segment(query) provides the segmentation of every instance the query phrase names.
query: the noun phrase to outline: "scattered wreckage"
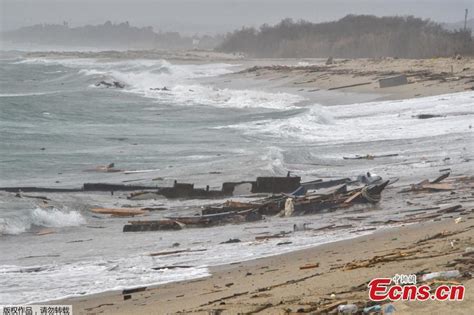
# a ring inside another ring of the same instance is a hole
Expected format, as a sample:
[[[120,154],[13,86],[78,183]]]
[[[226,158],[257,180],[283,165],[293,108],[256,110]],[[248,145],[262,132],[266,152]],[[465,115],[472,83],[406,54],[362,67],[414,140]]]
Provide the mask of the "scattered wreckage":
[[[125,85],[122,83],[118,81],[114,81],[110,82],[103,80],[99,82],[94,85],[98,87],[115,88],[121,89],[125,88]]]
[[[380,201],[382,192],[389,183],[389,180],[383,181],[380,177],[360,187],[348,189],[348,183],[361,183],[357,181],[350,181],[350,179],[343,179],[327,181],[318,180],[300,184],[300,177],[259,177],[252,188],[252,192],[272,192],[271,196],[251,202],[239,202],[228,200],[219,207],[209,206],[201,210],[201,215],[193,216],[182,216],[168,217],[161,220],[131,221],[122,228],[124,232],[168,230],[177,230],[187,227],[207,227],[224,224],[250,222],[262,220],[266,216],[294,216],[314,214],[349,207],[357,203],[376,203]],[[332,191],[321,193],[316,190],[335,187]],[[191,186],[185,186],[188,193],[195,189]],[[182,189],[182,186],[174,184],[173,189]],[[179,194],[178,191],[170,196],[174,197]],[[277,188],[283,192],[275,193]],[[223,187],[230,186],[227,182]],[[290,188],[295,190],[288,193]]]

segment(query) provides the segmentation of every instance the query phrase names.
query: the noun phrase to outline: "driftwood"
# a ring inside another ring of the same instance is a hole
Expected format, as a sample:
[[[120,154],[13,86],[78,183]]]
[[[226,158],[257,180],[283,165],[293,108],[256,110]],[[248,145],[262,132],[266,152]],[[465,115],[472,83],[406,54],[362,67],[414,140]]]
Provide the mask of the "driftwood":
[[[419,114],[415,116],[413,116],[419,119],[427,119],[436,118],[445,117],[441,115],[431,114]]]
[[[135,185],[112,184],[102,183],[86,183],[80,188],[61,188],[41,187],[29,186],[7,187],[0,187],[0,191],[15,192],[15,193],[30,192],[68,193],[72,192],[91,191],[125,191],[148,190],[155,190],[158,188],[149,186]]]
[[[313,190],[325,188],[328,188],[343,184],[349,183],[351,180],[348,178],[345,178],[341,179],[331,180],[327,181],[317,180],[309,182],[302,183],[301,186],[302,186],[308,190]]]
[[[126,295],[139,292],[145,291],[147,287],[137,287],[139,288],[125,289],[122,291],[122,295]]]
[[[155,267],[151,268],[154,270],[173,269],[190,268],[192,268],[192,266],[184,265],[173,265],[169,266],[165,266]]]
[[[168,217],[163,220],[139,221],[129,221],[128,224],[123,227],[123,232],[139,232],[148,231],[171,230],[179,230],[185,227],[208,227],[221,224],[251,222],[260,220],[264,217],[259,213],[257,209],[248,209],[250,210],[235,211],[199,216],[188,216]]]
[[[39,236],[41,236],[55,233],[57,232],[53,229],[47,228],[43,229],[42,229],[35,234]]]
[[[381,197],[381,193],[390,181],[386,181],[379,184],[370,185],[348,191],[345,185],[338,188],[332,193],[322,195],[320,194],[315,194],[307,195],[301,198],[297,198],[294,203],[294,214],[308,214],[317,213],[323,211],[328,211],[348,207],[355,203],[377,203]]]
[[[116,216],[130,216],[141,215],[149,212],[140,208],[91,208],[90,211],[95,213],[104,214],[110,214]]]
[[[453,185],[450,183],[441,183],[441,180],[442,181],[448,177],[449,177],[450,173],[449,172],[439,176],[439,177],[432,181],[426,180],[424,180],[416,184],[411,184],[410,188],[400,191],[401,193],[408,192],[431,191],[449,191],[454,189]]]
[[[364,83],[359,83],[347,85],[335,87],[328,88],[328,90],[334,90],[347,88],[360,86],[367,85],[371,84],[373,82],[362,82]]]
[[[310,264],[304,265],[299,267],[300,270],[311,269],[319,267],[319,263],[314,263],[316,264]]]
[[[285,234],[277,234],[273,235],[259,236],[255,237],[255,240],[259,241],[263,240],[272,239],[281,238],[285,237]]]
[[[398,154],[392,154],[376,155],[372,155],[368,154],[366,155],[357,155],[353,157],[345,157],[344,155],[343,159],[350,160],[357,160],[364,159],[371,160],[376,158],[393,157],[398,156]]]
[[[12,192],[16,193],[29,192],[45,192],[56,193],[60,193],[65,192],[63,193],[72,192],[79,192],[84,190],[81,188],[74,188],[70,189],[64,188],[49,188],[45,187],[25,186],[19,186],[17,187],[0,187],[0,191]]]
[[[180,230],[183,226],[179,223],[173,220],[156,220],[152,221],[129,221],[129,224],[124,225],[123,232],[140,232],[148,231],[171,230]]]
[[[457,205],[453,206],[441,209],[436,212],[440,213],[449,213],[460,212],[464,209],[462,209],[462,205]]]
[[[97,183],[85,183],[84,182],[82,191],[126,191],[147,190],[156,190],[156,187],[145,186],[141,185],[127,185],[119,184]]]
[[[195,252],[200,252],[208,250],[206,249],[198,249],[194,250],[188,249],[183,250],[167,251],[162,252],[158,252],[149,254],[149,256],[155,257],[156,256],[160,256],[176,254],[182,253]]]

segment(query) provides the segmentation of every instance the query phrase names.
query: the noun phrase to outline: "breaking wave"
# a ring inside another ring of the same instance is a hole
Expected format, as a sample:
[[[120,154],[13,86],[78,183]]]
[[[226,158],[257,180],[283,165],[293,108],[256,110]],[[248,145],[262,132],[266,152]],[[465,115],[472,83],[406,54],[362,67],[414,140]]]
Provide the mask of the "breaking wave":
[[[60,91],[53,91],[49,92],[42,92],[24,93],[0,93],[0,97],[16,97],[33,96],[38,96],[42,95],[55,94],[60,93]]]
[[[95,87],[94,84],[101,80],[110,81],[119,81],[125,85],[125,89],[119,91],[137,94],[167,104],[186,106],[199,105],[218,107],[243,108],[265,108],[277,110],[292,108],[295,104],[304,100],[302,96],[285,93],[272,93],[254,90],[219,89],[215,87],[200,84],[196,81],[201,78],[207,78],[231,73],[237,65],[221,63],[209,64],[172,64],[165,60],[133,60],[117,61],[90,59],[45,59],[37,58],[24,60],[19,63],[35,63],[60,65],[78,70],[78,74],[91,78],[90,87]]]
[[[27,212],[22,216],[15,216],[4,218],[0,218],[0,234],[7,235],[14,235],[26,232],[34,226],[41,227],[55,227],[59,228],[61,227],[78,226],[86,222],[83,216],[78,211],[73,211],[65,212],[55,208],[49,209],[43,209],[38,207]]]
[[[252,137],[284,140],[289,141],[327,143],[350,143],[364,141],[372,141],[406,139],[437,136],[448,134],[470,132],[474,113],[474,92],[466,92],[398,101],[389,101],[362,103],[324,107],[317,105],[312,106],[294,116],[277,119],[267,119],[220,127],[240,130],[247,135]],[[426,113],[436,115],[436,119],[418,119],[417,115]]]

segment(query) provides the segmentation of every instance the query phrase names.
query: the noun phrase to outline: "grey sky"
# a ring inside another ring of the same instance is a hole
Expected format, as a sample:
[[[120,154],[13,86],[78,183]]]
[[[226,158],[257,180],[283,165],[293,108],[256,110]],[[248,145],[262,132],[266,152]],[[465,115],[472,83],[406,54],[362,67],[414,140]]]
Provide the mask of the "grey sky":
[[[72,27],[87,24],[101,24],[108,20],[115,22],[129,21],[132,25],[143,26],[152,26],[157,30],[174,30],[186,33],[212,33],[229,31],[244,25],[257,26],[266,23],[273,24],[286,17],[319,22],[337,19],[350,13],[359,14],[392,15],[413,15],[442,22],[455,22],[463,20],[465,7],[470,10],[470,17],[474,17],[474,0],[311,0],[153,0],[0,0],[0,17],[2,30],[14,29],[22,26],[43,23],[61,23],[66,20]]]

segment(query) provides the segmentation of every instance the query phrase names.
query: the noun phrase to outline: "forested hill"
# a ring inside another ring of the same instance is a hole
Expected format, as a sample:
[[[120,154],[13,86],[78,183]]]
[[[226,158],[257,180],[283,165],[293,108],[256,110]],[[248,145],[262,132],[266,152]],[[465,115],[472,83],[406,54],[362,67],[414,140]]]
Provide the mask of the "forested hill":
[[[160,48],[185,49],[200,48],[210,49],[215,47],[222,40],[217,36],[213,37],[209,36],[183,36],[176,32],[154,32],[153,27],[136,27],[131,25],[127,22],[119,23],[112,23],[109,21],[100,25],[89,25],[77,27],[70,27],[67,23],[59,24],[41,24],[25,27],[15,30],[2,33],[2,40],[12,43],[17,43],[40,44],[46,46],[81,47],[106,48],[147,49]]]
[[[279,24],[272,26],[264,24],[259,29],[251,28],[243,28],[228,34],[222,44],[218,46],[218,50],[226,52],[242,52],[254,57],[326,57],[331,56],[339,58],[388,57],[413,58],[425,58],[443,56],[451,56],[455,54],[474,54],[474,44],[470,30],[458,30],[450,31],[443,28],[440,24],[414,17],[380,17],[365,15],[349,15],[337,21],[317,24],[304,21],[282,20]]]

